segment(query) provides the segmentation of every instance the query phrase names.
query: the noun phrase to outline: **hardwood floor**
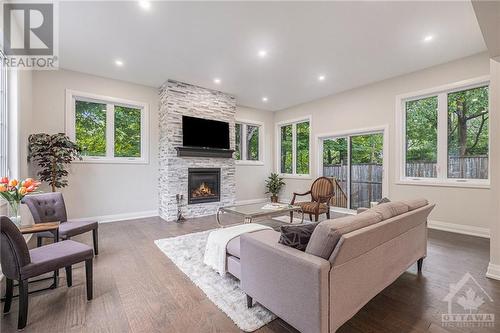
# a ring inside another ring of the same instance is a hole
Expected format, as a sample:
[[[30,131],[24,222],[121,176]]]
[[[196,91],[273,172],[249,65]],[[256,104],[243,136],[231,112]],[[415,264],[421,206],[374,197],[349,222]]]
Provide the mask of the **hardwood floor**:
[[[182,224],[168,223],[158,218],[143,219],[103,224],[99,225],[100,255],[94,259],[94,300],[86,302],[83,264],[74,267],[73,274],[73,287],[67,289],[63,270],[61,270],[60,287],[54,290],[30,295],[28,322],[25,332],[176,332],[184,333],[199,332],[239,332],[236,326],[154,245],[153,240],[216,228],[214,216],[189,220]],[[484,277],[489,257],[489,241],[484,239],[430,230],[428,258],[424,262],[423,272],[421,276],[416,275],[416,264],[396,281],[373,299],[352,319],[337,332],[393,332],[397,333],[412,332],[500,332],[500,282]],[[442,301],[449,290],[449,284],[458,282],[466,272],[470,272],[477,281],[494,300],[481,306],[481,313],[494,313],[497,318],[496,328],[441,328],[441,314],[447,312],[447,303]],[[0,319],[0,332],[16,332],[18,302],[15,298],[10,313]],[[260,333],[297,331],[278,319],[257,331]],[[91,245],[91,234],[73,238]]]

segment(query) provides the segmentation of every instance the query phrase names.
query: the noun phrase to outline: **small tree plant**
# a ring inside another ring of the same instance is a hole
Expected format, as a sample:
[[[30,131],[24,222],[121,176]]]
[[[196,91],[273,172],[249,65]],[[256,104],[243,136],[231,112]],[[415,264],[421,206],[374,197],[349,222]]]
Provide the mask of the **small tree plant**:
[[[271,173],[271,174],[266,181],[266,189],[267,189],[266,193],[270,193],[272,194],[271,199],[272,202],[278,202],[278,195],[285,183],[281,177],[276,173]]]
[[[29,150],[28,161],[35,161],[40,169],[38,173],[41,181],[48,182],[54,192],[59,188],[67,187],[68,183],[67,179],[68,171],[65,169],[67,164],[69,164],[76,159],[81,159],[80,150],[77,145],[73,142],[63,133],[59,133],[51,135],[43,133],[31,134],[28,139]]]

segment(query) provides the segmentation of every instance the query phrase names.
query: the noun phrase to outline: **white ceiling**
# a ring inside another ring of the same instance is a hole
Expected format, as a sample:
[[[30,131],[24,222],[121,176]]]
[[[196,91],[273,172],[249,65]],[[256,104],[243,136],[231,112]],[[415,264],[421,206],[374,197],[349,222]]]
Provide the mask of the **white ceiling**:
[[[158,87],[169,78],[235,94],[238,104],[262,109],[277,110],[372,82],[414,71],[484,51],[486,48],[470,2],[302,2],[152,2],[149,10],[142,10],[137,1],[121,2],[64,2],[60,3],[60,59],[62,68]],[[264,59],[257,56],[260,49],[268,50],[268,54]],[[113,62],[118,58],[123,60],[125,66],[117,67]],[[431,42],[422,41],[426,35],[435,36]],[[218,85],[212,82],[216,76],[223,81]],[[320,83],[317,78],[321,73],[327,78]],[[267,103],[262,102],[263,95],[269,98]]]

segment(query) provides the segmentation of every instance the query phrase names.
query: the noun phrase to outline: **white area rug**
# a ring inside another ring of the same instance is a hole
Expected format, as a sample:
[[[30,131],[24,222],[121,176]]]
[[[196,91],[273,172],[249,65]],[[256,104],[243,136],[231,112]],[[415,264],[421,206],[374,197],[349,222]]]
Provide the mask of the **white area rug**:
[[[258,304],[256,304],[249,310],[246,305],[246,295],[239,287],[239,281],[228,273],[223,277],[219,275],[216,271],[203,264],[203,260],[206,243],[209,234],[212,230],[202,232],[194,233],[176,237],[156,240],[155,243],[166,256],[203,291],[212,302],[230,318],[241,329],[247,332],[252,332],[274,320],[276,316]]]

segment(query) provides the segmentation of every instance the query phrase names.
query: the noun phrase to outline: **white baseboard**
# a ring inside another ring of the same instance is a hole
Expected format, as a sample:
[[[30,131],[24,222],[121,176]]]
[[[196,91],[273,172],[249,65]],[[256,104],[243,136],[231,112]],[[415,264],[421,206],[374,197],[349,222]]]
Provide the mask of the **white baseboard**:
[[[258,198],[254,199],[240,200],[235,201],[235,205],[242,205],[258,203],[263,203],[269,201],[269,199],[267,198]]]
[[[500,280],[500,265],[493,264],[490,262],[488,266],[487,272],[486,275],[489,279],[490,278],[497,280]]]
[[[445,222],[434,220],[428,220],[428,228],[433,229],[450,232],[468,235],[486,238],[490,238],[490,232],[489,228],[471,226],[467,225],[457,224]]]
[[[151,211],[146,211],[126,213],[109,215],[98,216],[82,218],[70,219],[76,221],[88,220],[93,219],[91,220],[96,220],[100,223],[104,223],[120,221],[143,218],[159,216],[158,210],[149,210]]]

